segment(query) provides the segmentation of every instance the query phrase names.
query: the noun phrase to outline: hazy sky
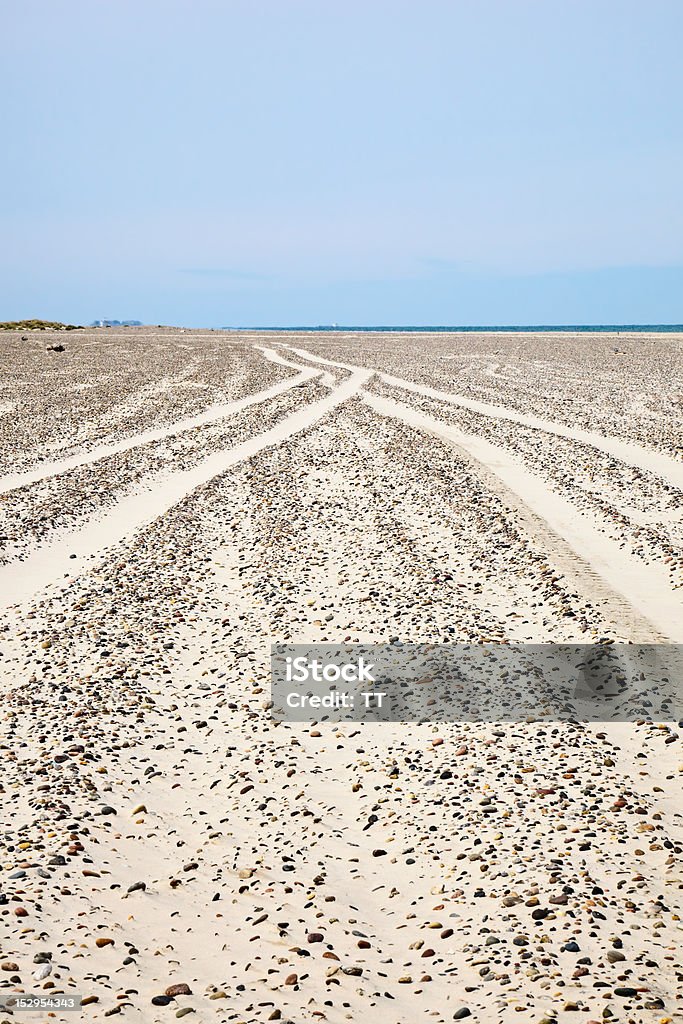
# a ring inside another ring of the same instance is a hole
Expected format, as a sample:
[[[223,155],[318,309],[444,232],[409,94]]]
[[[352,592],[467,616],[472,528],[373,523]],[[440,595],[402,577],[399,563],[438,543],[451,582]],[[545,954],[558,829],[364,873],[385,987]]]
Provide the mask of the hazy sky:
[[[191,325],[611,323],[683,321],[683,61],[683,2],[674,0],[190,0],[0,0],[3,45],[0,66],[1,158],[0,320],[36,316],[82,322],[102,317]]]

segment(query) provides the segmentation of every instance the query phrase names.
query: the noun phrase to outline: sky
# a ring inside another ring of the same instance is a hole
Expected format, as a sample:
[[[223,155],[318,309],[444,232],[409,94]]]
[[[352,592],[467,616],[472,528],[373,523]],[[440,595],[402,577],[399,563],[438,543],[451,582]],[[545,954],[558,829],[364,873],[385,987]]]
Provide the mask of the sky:
[[[84,324],[101,317],[201,327],[339,324],[451,324],[683,323],[683,61],[683,4],[674,0],[247,0],[0,0],[3,52],[0,64],[0,320],[40,317]]]

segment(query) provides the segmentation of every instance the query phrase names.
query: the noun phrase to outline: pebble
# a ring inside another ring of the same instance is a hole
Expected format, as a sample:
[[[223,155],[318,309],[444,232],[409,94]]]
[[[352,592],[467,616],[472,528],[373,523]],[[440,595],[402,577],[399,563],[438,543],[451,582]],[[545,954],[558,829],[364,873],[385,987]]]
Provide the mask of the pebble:
[[[181,995],[191,995],[192,991],[187,983],[175,983],[166,988],[165,995],[172,998]]]

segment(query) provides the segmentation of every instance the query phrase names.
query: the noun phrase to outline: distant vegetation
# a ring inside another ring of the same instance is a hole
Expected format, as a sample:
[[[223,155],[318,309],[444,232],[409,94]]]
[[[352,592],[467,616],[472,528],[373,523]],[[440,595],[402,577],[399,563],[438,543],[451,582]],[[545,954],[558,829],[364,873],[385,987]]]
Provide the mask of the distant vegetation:
[[[23,330],[63,330],[68,331],[82,329],[79,325],[67,324],[59,322],[54,322],[36,319],[11,322],[0,322],[0,330],[14,331]]]

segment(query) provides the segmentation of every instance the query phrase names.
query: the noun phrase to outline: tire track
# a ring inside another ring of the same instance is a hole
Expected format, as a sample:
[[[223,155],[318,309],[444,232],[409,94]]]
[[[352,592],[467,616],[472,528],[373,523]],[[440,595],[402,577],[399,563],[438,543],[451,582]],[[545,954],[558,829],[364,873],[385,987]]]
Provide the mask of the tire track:
[[[82,454],[42,463],[35,469],[7,475],[0,477],[0,493],[5,493],[81,466],[91,464],[109,456],[125,452],[152,442],[172,437],[184,431],[209,424],[281,395],[287,391],[321,375],[322,371],[301,367],[285,360],[273,350],[263,349],[264,355],[272,362],[294,368],[300,371],[296,376],[280,382],[262,391],[231,402],[211,406],[203,412],[177,421],[168,427],[147,430],[117,442],[101,445]]]
[[[518,413],[506,407],[483,402],[436,389],[377,371],[377,375],[387,384],[468,409],[474,412],[515,423],[589,445],[606,453],[633,467],[654,473],[674,486],[683,489],[683,463],[664,454],[615,437],[604,436],[595,432],[567,427],[559,423],[530,414]],[[353,371],[359,368],[343,363],[336,363],[310,353],[305,350],[282,344],[299,357],[318,363],[340,367]]]
[[[286,417],[274,427],[230,449],[215,452],[190,469],[169,474],[156,482],[154,492],[142,490],[123,498],[104,514],[92,514],[78,530],[66,531],[35,550],[26,559],[13,561],[0,568],[0,608],[6,608],[30,598],[51,584],[57,584],[62,577],[82,574],[104,557],[111,546],[124,540],[140,528],[152,522],[186,497],[193,491],[238,463],[305,430],[358,392],[373,372],[363,370],[354,374],[327,396]]]
[[[509,452],[476,435],[471,435],[390,399],[363,390],[360,397],[379,414],[400,419],[417,429],[434,435],[461,449],[485,469],[492,485],[505,501],[509,503],[511,492],[526,511],[531,537],[552,546],[559,563],[573,565],[574,570],[595,573],[603,586],[607,585],[612,596],[618,595],[621,612],[618,619],[623,626],[624,600],[642,621],[634,620],[631,612],[629,625],[643,631],[643,619],[652,626],[649,640],[682,642],[683,638],[683,593],[672,591],[665,569],[656,564],[637,563],[614,541],[602,532],[573,506],[528,470]],[[539,520],[543,530],[539,534]]]

